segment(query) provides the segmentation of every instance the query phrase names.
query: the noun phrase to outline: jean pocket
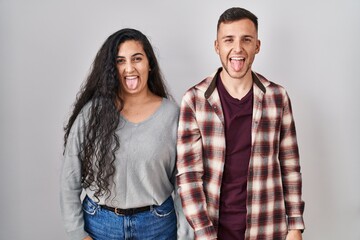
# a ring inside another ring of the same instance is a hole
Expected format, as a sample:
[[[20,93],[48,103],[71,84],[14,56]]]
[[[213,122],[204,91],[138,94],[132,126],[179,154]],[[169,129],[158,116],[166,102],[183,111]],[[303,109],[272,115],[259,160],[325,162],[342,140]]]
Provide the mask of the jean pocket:
[[[83,201],[82,206],[83,211],[87,213],[87,214],[94,215],[95,215],[97,211],[99,208],[98,204],[97,204],[93,201],[87,196],[86,196]]]
[[[175,209],[174,210],[174,205],[172,197],[170,196],[164,203],[159,206],[154,206],[152,212],[155,216],[160,217],[165,217],[173,213]]]

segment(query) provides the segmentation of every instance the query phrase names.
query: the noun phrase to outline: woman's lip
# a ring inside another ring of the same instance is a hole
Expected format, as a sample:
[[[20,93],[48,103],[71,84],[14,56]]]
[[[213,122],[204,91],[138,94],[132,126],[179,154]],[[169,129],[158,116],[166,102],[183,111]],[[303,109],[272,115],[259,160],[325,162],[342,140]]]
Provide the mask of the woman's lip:
[[[125,79],[129,79],[129,80],[138,78],[138,76],[126,76]]]

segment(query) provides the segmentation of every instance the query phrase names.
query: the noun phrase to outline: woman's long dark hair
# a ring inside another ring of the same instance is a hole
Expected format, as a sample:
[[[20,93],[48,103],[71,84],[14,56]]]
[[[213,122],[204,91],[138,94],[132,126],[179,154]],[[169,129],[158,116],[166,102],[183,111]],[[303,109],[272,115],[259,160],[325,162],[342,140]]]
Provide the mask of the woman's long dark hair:
[[[95,192],[94,196],[97,198],[101,196],[109,196],[110,192],[109,188],[110,182],[115,171],[114,160],[115,162],[115,152],[119,149],[120,145],[118,137],[115,132],[119,124],[120,112],[123,107],[124,101],[121,97],[121,85],[119,81],[116,65],[116,59],[120,44],[129,40],[134,40],[141,43],[148,59],[151,71],[149,73],[148,86],[151,92],[158,96],[167,98],[169,97],[158,63],[152,47],[147,37],[138,30],[126,28],[116,32],[109,37],[104,43],[98,52],[95,58],[89,75],[78,93],[74,104],[72,113],[64,129],[64,147],[66,147],[67,142],[72,125],[83,107],[89,102],[91,102],[90,117],[85,129],[85,134],[79,155],[82,165],[82,184],[84,188],[91,187]]]

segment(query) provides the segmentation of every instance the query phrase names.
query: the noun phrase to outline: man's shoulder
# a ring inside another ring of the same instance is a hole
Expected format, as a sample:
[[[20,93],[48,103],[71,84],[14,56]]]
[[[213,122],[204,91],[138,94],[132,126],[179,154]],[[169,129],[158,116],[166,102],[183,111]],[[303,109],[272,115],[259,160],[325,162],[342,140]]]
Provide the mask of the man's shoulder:
[[[205,102],[206,98],[205,97],[205,93],[209,87],[210,84],[213,78],[213,76],[208,76],[196,84],[192,86],[186,91],[182,97],[182,103],[186,103],[190,106],[194,106]]]
[[[212,78],[212,76],[209,76],[205,78],[199,82],[188,89],[187,92],[198,91],[205,92],[209,86],[211,82]]]
[[[255,72],[254,72],[257,77],[259,80],[263,85],[266,89],[267,93],[268,91],[273,92],[273,91],[277,92],[286,92],[285,88],[281,85],[275,82],[271,81],[267,78],[262,75],[262,74]]]

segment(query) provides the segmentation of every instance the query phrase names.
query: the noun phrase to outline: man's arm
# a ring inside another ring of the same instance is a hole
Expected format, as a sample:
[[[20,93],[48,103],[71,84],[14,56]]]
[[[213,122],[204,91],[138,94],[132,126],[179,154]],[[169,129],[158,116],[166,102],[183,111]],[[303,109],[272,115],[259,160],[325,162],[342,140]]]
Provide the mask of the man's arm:
[[[298,145],[297,143],[295,126],[290,100],[286,93],[284,100],[283,116],[281,125],[280,140],[279,158],[281,166],[281,171],[284,190],[285,205],[288,218],[288,230],[299,230],[303,231],[305,227],[303,219],[304,203],[301,198],[302,192],[302,179],[300,169]]]
[[[181,104],[179,124],[178,130],[177,153],[177,170],[178,168],[177,180],[184,213],[188,221],[194,230],[195,234],[195,239],[202,240],[216,239],[217,235],[215,230],[208,216],[207,211],[206,198],[204,193],[202,177],[204,172],[202,153],[202,143],[200,130],[196,120],[194,105],[188,100],[192,98],[185,95]]]
[[[302,234],[300,230],[289,230],[289,231],[286,237],[286,240],[302,240]]]

